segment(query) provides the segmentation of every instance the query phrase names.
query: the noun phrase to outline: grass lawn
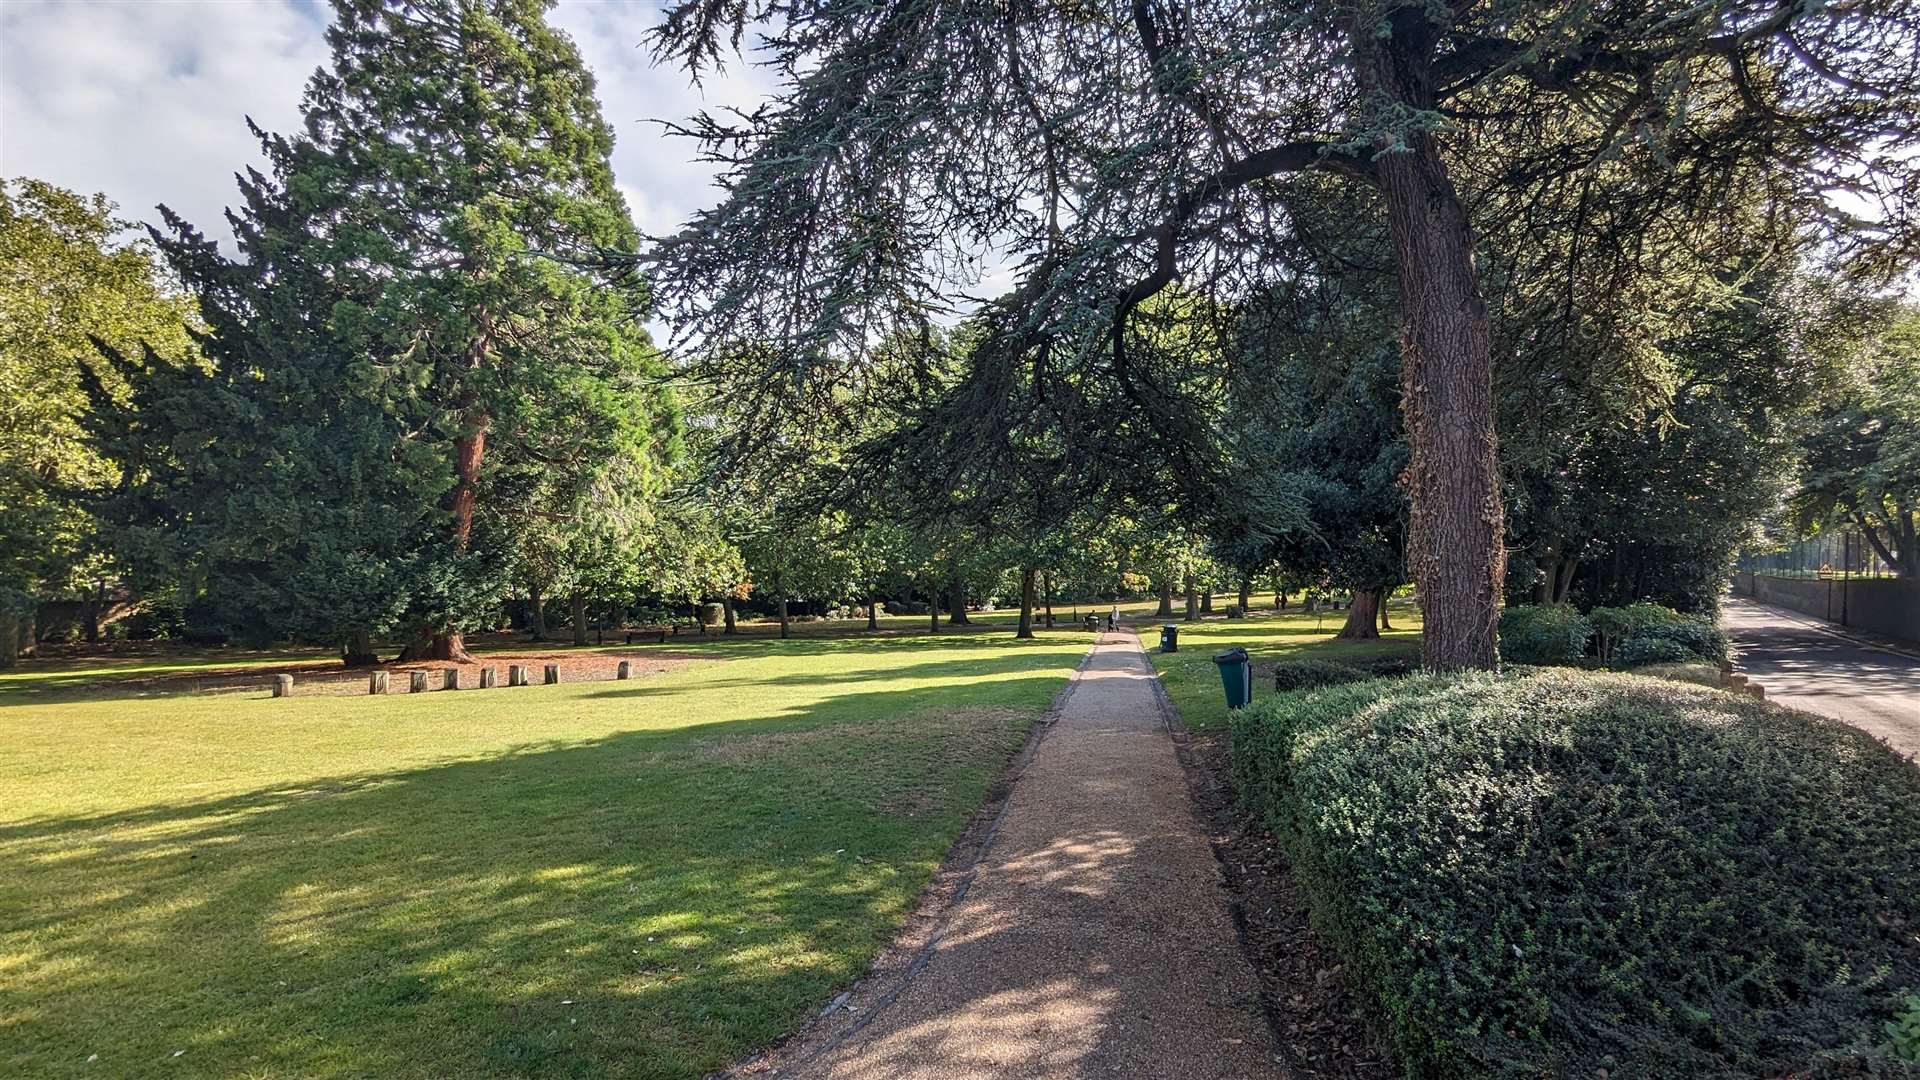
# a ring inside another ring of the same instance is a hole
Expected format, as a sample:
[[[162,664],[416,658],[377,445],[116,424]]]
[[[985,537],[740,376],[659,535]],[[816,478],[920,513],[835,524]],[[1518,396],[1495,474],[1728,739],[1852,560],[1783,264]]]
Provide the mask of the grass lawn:
[[[1254,701],[1273,694],[1269,668],[1276,659],[1314,658],[1338,661],[1401,654],[1418,656],[1421,621],[1419,610],[1408,596],[1393,600],[1389,614],[1395,629],[1372,641],[1341,641],[1335,637],[1345,621],[1345,611],[1305,614],[1295,606],[1282,613],[1256,605],[1249,618],[1233,620],[1217,617],[1191,623],[1181,621],[1178,613],[1171,619],[1147,618],[1154,607],[1147,606],[1135,625],[1169,696],[1187,727],[1195,729],[1223,728],[1229,715],[1213,654],[1235,646],[1247,648],[1254,665]],[[1179,624],[1179,652],[1172,654],[1158,652],[1160,627],[1167,620]],[[1215,597],[1217,612],[1238,597]]]
[[[414,695],[269,699],[261,693],[143,697],[79,690],[81,664],[48,667],[61,692],[36,688],[33,668],[0,684],[0,1076],[699,1076],[791,1029],[861,970],[905,913],[1012,751],[1086,650],[1086,635],[1065,630],[1022,643],[1003,633],[921,637],[677,640],[663,647],[695,662],[644,680]]]

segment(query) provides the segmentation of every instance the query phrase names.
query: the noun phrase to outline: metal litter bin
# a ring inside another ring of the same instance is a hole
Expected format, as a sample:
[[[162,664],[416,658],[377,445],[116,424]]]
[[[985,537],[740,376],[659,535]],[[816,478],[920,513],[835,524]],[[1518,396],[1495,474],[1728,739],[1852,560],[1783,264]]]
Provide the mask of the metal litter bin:
[[[1160,642],[1160,651],[1167,653],[1177,652],[1178,624],[1168,623],[1162,626]]]

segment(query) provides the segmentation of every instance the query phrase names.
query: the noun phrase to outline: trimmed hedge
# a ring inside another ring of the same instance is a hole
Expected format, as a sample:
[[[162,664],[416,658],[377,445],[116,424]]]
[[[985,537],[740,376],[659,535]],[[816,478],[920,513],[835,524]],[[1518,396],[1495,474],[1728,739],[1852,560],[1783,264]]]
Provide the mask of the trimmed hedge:
[[[1344,958],[1357,989],[1410,1076],[1439,1078],[1860,1076],[1918,1077],[1920,1067],[1897,1056],[1887,1028],[1920,980],[1920,771],[1857,729],[1747,698],[1635,676],[1546,669],[1503,677],[1484,674],[1369,681],[1269,699],[1232,717],[1234,771],[1243,800],[1283,843],[1318,926]]]
[[[1348,664],[1316,659],[1280,660],[1273,665],[1275,689],[1283,692],[1356,682],[1375,677],[1373,673]]]
[[[1498,626],[1500,655],[1504,661],[1526,664],[1576,664],[1586,655],[1593,628],[1587,618],[1570,605],[1555,605],[1517,605],[1503,609]]]
[[[1613,652],[1613,658],[1618,665],[1627,668],[1634,668],[1646,665],[1682,663],[1700,658],[1695,652],[1682,642],[1659,636],[1636,636],[1625,639]]]

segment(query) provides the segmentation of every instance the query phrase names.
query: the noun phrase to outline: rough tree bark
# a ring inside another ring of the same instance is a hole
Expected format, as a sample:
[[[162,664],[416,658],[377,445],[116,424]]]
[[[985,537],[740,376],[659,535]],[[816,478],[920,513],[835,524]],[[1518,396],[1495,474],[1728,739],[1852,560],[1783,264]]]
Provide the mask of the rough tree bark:
[[[950,584],[948,596],[950,625],[970,625],[967,609],[965,588],[962,580],[956,577]]]
[[[543,591],[537,583],[529,583],[529,591],[531,640],[537,642],[545,641],[547,637],[547,629],[544,612],[544,600]]]
[[[1030,566],[1023,569],[1022,576],[1021,606],[1016,637],[1022,639],[1030,639],[1034,637],[1033,622],[1033,614],[1035,603],[1035,586],[1036,570]]]
[[[733,635],[737,633],[736,618],[733,595],[729,594],[722,596],[724,629],[723,633],[727,635]]]
[[[1200,610],[1202,614],[1213,614],[1213,584],[1210,582],[1202,587],[1200,594]]]
[[[1343,639],[1371,639],[1380,637],[1376,624],[1380,594],[1378,590],[1357,589],[1352,592],[1346,622],[1337,636]]]
[[[1156,617],[1171,617],[1173,613],[1172,599],[1173,595],[1173,584],[1171,578],[1164,577],[1159,581],[1158,598],[1158,606],[1155,613]]]
[[[348,634],[342,648],[342,659],[345,666],[354,667],[375,665],[379,663],[379,658],[374,651],[369,632],[362,630],[357,630]]]
[[[1243,616],[1249,611],[1253,589],[1253,583],[1250,577],[1242,577],[1240,584],[1238,598],[1238,606]]]
[[[937,591],[929,591],[929,601],[930,633],[938,634],[940,627],[940,598]]]
[[[588,644],[586,608],[587,602],[585,593],[575,592],[569,595],[570,620],[573,644],[583,646]]]
[[[867,626],[868,631],[877,631],[879,627],[878,618],[881,602],[880,597],[876,590],[869,590]]]
[[[1184,621],[1194,621],[1198,619],[1199,611],[1196,586],[1194,581],[1190,575],[1185,581],[1185,606]]]
[[[1429,670],[1497,669],[1498,590],[1504,574],[1503,513],[1499,490],[1493,410],[1489,318],[1472,260],[1472,238],[1466,214],[1431,133],[1415,127],[1402,133],[1404,148],[1380,155],[1373,163],[1386,206],[1401,299],[1403,412],[1412,456],[1404,474],[1410,502],[1408,560],[1418,585],[1424,621],[1423,663]],[[1435,105],[1434,53],[1441,34],[1428,8],[1411,5],[1393,11],[1386,36],[1356,23],[1354,45],[1363,82],[1393,102],[1426,115]]]

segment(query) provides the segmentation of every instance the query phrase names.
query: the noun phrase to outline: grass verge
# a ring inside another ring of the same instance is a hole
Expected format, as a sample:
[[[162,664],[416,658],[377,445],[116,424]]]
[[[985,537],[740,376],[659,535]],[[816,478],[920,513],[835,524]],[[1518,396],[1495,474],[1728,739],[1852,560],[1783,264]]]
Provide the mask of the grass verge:
[[[1308,658],[1332,661],[1362,661],[1401,655],[1417,660],[1421,623],[1419,609],[1408,600],[1393,602],[1390,616],[1395,628],[1374,639],[1346,642],[1335,637],[1343,625],[1345,612],[1304,613],[1297,608],[1283,612],[1256,609],[1250,617],[1239,619],[1211,618],[1194,622],[1151,617],[1136,628],[1166,691],[1187,727],[1197,730],[1222,729],[1230,716],[1213,654],[1237,646],[1247,648],[1254,668],[1254,701],[1273,694],[1272,668],[1275,661]],[[1160,628],[1165,621],[1179,626],[1178,653],[1159,652]],[[1216,598],[1218,610],[1234,598]]]
[[[1085,635],[1065,632],[1022,643],[1003,635],[672,642],[693,663],[645,680],[381,697],[271,699],[236,694],[139,699],[34,694],[29,671],[0,707],[0,1076],[699,1076],[784,1033],[862,969],[904,915],[1004,763],[1086,649]]]

